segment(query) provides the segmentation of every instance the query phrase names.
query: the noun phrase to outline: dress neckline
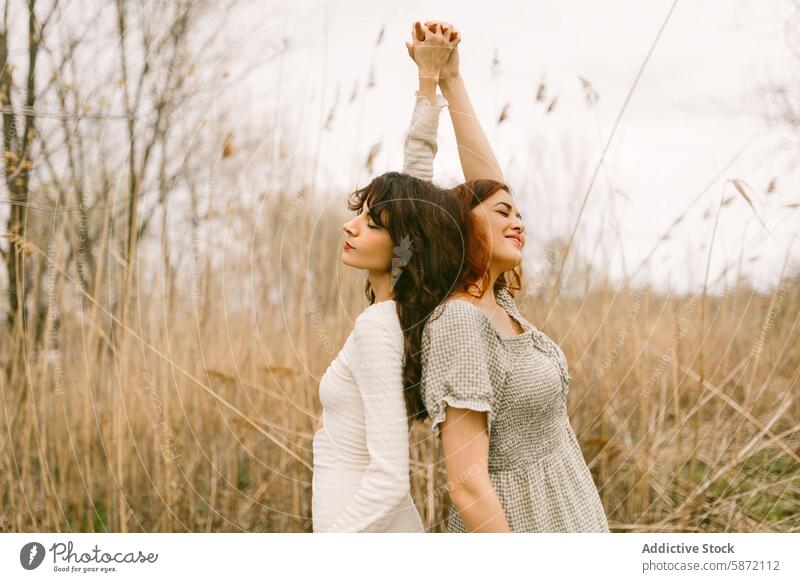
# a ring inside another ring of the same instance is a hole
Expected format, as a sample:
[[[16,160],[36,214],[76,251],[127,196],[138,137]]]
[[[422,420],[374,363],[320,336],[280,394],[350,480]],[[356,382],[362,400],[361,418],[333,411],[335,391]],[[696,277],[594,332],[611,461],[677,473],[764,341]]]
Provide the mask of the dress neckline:
[[[485,312],[473,303],[467,300],[461,299],[452,299],[447,302],[454,302],[459,301],[467,304],[479,312],[487,324],[493,331],[498,338],[503,341],[512,341],[526,337],[533,333],[537,328],[515,312],[517,311],[507,302],[513,302],[513,299],[504,287],[496,295],[496,299],[497,305],[504,309],[509,316],[518,323],[523,328],[523,332],[510,336],[502,335],[493,324]]]

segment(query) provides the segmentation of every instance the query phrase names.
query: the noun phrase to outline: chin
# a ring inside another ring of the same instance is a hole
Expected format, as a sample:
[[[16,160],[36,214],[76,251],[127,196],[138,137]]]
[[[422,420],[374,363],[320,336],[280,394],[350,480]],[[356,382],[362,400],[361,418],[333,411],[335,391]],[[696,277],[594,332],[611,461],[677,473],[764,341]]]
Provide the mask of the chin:
[[[352,258],[344,254],[341,257],[341,262],[347,266],[355,269],[368,270],[368,266],[365,265],[357,260],[354,261]]]
[[[508,253],[508,260],[515,266],[521,263],[523,254],[522,248],[514,246],[516,247]]]
[[[507,255],[502,256],[495,259],[500,268],[501,272],[512,270],[519,265],[522,261],[522,255],[520,251],[519,253]]]

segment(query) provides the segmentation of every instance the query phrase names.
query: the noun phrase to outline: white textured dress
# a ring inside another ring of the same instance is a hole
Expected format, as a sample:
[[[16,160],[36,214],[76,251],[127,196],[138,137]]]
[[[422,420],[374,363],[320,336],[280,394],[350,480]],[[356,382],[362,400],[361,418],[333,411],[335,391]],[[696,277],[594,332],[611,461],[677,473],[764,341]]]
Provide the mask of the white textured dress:
[[[342,349],[325,372],[320,382],[319,396],[323,409],[323,427],[313,437],[312,526],[314,532],[424,532],[424,526],[410,493],[408,420],[403,393],[402,369],[404,341],[395,301],[385,300],[371,305],[360,314]],[[432,175],[439,115],[446,101],[439,95],[433,105],[425,97],[417,96],[410,129],[406,136],[404,172],[428,180]]]

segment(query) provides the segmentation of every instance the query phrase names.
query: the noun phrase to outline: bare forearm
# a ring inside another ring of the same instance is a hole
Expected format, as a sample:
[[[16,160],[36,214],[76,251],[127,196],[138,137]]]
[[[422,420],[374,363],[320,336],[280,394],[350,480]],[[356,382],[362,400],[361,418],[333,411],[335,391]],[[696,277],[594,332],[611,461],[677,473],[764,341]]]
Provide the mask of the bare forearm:
[[[434,103],[435,99],[435,94],[438,81],[438,74],[431,72],[431,73],[420,71],[419,74],[419,95],[429,98],[430,103]]]
[[[458,510],[468,532],[509,532],[510,528],[506,516],[493,487],[487,478],[486,483],[477,488],[463,489],[456,489],[451,492],[451,500]]]
[[[439,84],[443,97],[447,100],[458,146],[460,159],[465,180],[469,181],[479,179],[491,179],[503,182],[504,178],[497,160],[470,101],[463,79],[459,74],[452,77],[440,79]]]

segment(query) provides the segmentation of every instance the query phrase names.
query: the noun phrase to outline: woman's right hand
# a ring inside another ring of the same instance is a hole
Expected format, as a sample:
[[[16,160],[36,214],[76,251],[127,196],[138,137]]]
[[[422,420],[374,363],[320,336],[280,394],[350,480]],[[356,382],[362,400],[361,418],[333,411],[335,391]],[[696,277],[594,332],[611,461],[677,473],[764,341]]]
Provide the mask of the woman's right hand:
[[[446,39],[448,39],[452,48],[447,61],[445,62],[440,71],[440,80],[445,80],[459,75],[459,56],[458,45],[461,40],[460,32],[450,23],[434,21],[426,21],[425,26],[429,29],[433,29],[434,25],[439,25]]]
[[[406,44],[409,55],[415,62],[419,69],[420,76],[427,77],[439,78],[443,66],[447,63],[454,48],[460,39],[456,36],[454,40],[450,40],[451,36],[450,30],[437,24],[423,27],[417,20],[412,26],[412,42]]]

